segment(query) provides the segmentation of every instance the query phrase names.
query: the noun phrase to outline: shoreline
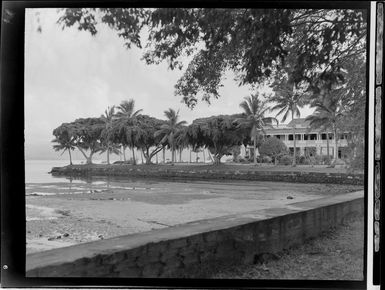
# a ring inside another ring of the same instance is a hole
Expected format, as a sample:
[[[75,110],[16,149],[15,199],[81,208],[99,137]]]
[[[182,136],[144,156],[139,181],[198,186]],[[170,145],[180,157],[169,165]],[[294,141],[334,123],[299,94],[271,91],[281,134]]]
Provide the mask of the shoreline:
[[[310,200],[323,199],[362,190],[361,186],[351,185],[313,184],[242,181],[224,181],[220,182],[202,181],[184,182],[142,179],[135,179],[123,181],[115,180],[93,183],[81,183],[74,186],[69,183],[65,185],[58,183],[47,186],[43,183],[28,187],[26,191],[26,210],[27,218],[26,229],[28,253],[41,250],[54,248],[72,243],[76,244],[162,228],[204,219],[210,219],[250,211],[262,210],[270,207],[291,209],[296,203]]]
[[[156,164],[146,165],[131,165],[113,164],[109,165],[101,164],[83,164],[61,167],[53,167],[50,173],[53,176],[62,176],[76,178],[113,177],[134,177],[168,179],[213,180],[238,180],[261,181],[293,182],[296,183],[322,183],[363,185],[365,177],[363,173],[348,173],[345,168],[328,168],[324,166],[299,166],[295,167],[287,166],[258,166],[247,164],[223,164],[216,166],[209,164],[174,164],[160,165]]]

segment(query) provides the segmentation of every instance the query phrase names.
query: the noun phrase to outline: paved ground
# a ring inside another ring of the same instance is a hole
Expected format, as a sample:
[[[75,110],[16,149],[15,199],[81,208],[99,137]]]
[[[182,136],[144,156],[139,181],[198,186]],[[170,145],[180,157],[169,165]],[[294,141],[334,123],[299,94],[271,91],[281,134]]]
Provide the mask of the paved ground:
[[[286,207],[290,204],[359,190],[363,187],[348,185],[309,184],[234,181],[228,182],[162,182],[146,180],[137,180],[130,182],[97,182],[93,184],[77,183],[27,184],[26,192],[27,218],[27,253],[50,249],[90,241],[167,227],[188,222],[273,207]]]

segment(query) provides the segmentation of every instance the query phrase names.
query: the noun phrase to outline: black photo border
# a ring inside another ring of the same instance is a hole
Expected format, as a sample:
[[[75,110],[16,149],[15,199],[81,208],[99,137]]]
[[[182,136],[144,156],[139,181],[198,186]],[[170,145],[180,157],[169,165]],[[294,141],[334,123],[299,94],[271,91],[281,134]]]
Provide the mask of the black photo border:
[[[364,281],[302,280],[271,280],[219,279],[161,279],[139,278],[32,278],[25,277],[26,242],[25,237],[25,174],[24,145],[24,82],[24,40],[25,8],[94,7],[225,7],[238,8],[242,7],[263,8],[294,8],[367,9],[367,72],[366,79],[367,96],[366,133],[365,152],[366,150],[365,172],[368,173],[368,126],[369,70],[370,18],[370,1],[330,1],[226,1],[214,0],[204,1],[198,0],[170,1],[133,0],[108,2],[94,1],[34,1],[28,2],[2,1],[1,42],[1,142],[1,261],[1,283],[3,287],[78,287],[87,286],[97,288],[113,287],[156,288],[231,288],[247,288],[278,289],[282,288],[303,289],[337,288],[354,289],[365,289],[367,282],[367,239],[364,243]],[[367,237],[368,225],[368,177],[366,173],[365,178],[365,237]]]

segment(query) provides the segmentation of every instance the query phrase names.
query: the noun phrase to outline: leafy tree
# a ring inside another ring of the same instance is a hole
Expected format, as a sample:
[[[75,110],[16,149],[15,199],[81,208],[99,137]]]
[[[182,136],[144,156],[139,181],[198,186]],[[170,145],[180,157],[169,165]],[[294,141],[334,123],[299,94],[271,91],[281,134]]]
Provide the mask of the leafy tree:
[[[285,155],[287,152],[287,148],[285,144],[279,139],[275,137],[270,137],[265,139],[260,148],[260,151],[261,155],[265,155],[271,157],[274,161],[276,165],[279,157]]]
[[[345,113],[341,119],[339,127],[342,132],[347,132],[347,139],[349,151],[349,167],[354,170],[357,169],[364,170],[365,152],[365,127],[366,97],[366,67],[365,58],[355,58],[350,60],[346,65],[347,72],[345,77],[346,81],[344,84],[344,89],[341,93],[341,98],[344,103],[344,109]]]
[[[183,62],[187,57],[191,58],[183,75],[176,85],[176,94],[181,95],[188,106],[194,107],[197,102],[197,95],[202,93],[202,99],[209,102],[211,98],[219,98],[218,91],[225,73],[230,70],[234,72],[240,84],[257,84],[279,72],[284,65],[289,54],[293,53],[293,69],[290,75],[292,81],[297,84],[304,80],[316,93],[319,89],[315,81],[319,79],[331,83],[340,77],[346,59],[365,54],[366,44],[366,10],[354,9],[258,9],[168,8],[145,9],[135,8],[101,8],[97,9],[67,8],[58,21],[63,28],[75,25],[80,30],[88,31],[94,36],[98,30],[98,23],[105,23],[121,37],[123,38],[127,47],[133,45],[142,48],[141,30],[148,29],[144,59],[149,64],[156,64],[166,60],[171,69],[181,69],[185,66]]]
[[[121,139],[123,145],[124,161],[126,161],[125,153],[125,149],[128,145],[132,150],[132,156],[134,166],[136,164],[135,151],[135,137],[133,134],[133,130],[129,127],[127,127],[127,123],[130,119],[135,117],[140,114],[144,110],[140,109],[135,111],[135,102],[132,98],[128,101],[124,101],[117,107],[118,111],[116,114],[118,121],[117,126],[123,135]]]
[[[73,122],[74,128],[74,133],[76,137],[76,145],[77,149],[81,152],[86,159],[86,164],[92,164],[92,158],[94,154],[101,150],[101,134],[103,130],[104,126],[103,121],[99,118],[81,118],[77,119]]]
[[[264,117],[265,112],[270,109],[265,105],[268,103],[260,101],[257,93],[248,97],[245,97],[243,102],[241,102],[240,106],[244,111],[241,117],[237,119],[239,126],[246,128],[251,129],[250,136],[253,141],[254,155],[254,163],[257,164],[257,159],[255,154],[257,147],[257,136],[259,132],[264,131],[264,127],[271,126],[274,121],[278,124],[277,119],[272,117]]]
[[[70,165],[73,165],[72,161],[71,150],[73,151],[76,147],[76,138],[74,135],[74,129],[72,124],[66,123],[64,123],[57,128],[53,130],[53,134],[55,137],[55,139],[51,141],[58,144],[53,145],[54,151],[59,151],[63,150],[62,155],[66,150],[69,153]]]
[[[273,84],[275,95],[268,100],[277,104],[271,108],[272,111],[279,110],[276,116],[283,114],[282,122],[285,122],[290,113],[291,117],[291,120],[294,120],[294,117],[300,117],[300,109],[304,104],[303,92],[296,90],[294,83],[288,81],[288,79],[285,79],[280,82]],[[296,150],[295,125],[293,125],[293,131],[294,153],[292,166],[295,167],[296,165]]]
[[[236,145],[241,145],[247,140],[248,130],[243,127],[240,127],[237,121],[240,115],[220,115],[206,118],[201,118],[194,120],[192,124],[188,126],[187,133],[187,137],[190,144],[195,148],[203,147],[208,148],[210,152],[214,155],[214,164],[218,165],[223,155],[231,155],[231,148]]]
[[[154,118],[147,115],[139,115],[132,119],[132,127],[133,133],[135,137],[135,143],[138,148],[141,149],[146,161],[146,164],[151,164],[151,159],[159,152],[163,149],[165,145],[162,141],[163,136],[155,133],[162,129],[162,127],[165,123],[165,121]]]
[[[170,108],[169,110],[164,111],[164,113],[168,120],[161,127],[155,134],[156,138],[158,136],[162,136],[162,138],[161,143],[165,143],[167,141],[171,148],[172,158],[172,163],[174,163],[175,159],[175,137],[182,128],[182,126],[186,124],[186,121],[178,121],[179,117],[179,111],[177,112],[174,110]]]

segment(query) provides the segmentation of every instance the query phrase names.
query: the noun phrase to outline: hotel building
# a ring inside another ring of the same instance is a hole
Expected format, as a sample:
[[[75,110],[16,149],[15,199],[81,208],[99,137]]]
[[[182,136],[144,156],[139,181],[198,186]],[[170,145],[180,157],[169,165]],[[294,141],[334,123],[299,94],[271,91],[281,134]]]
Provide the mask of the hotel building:
[[[330,132],[320,132],[320,130],[309,130],[310,126],[308,121],[305,121],[305,118],[293,119],[290,123],[276,126],[275,124],[272,128],[265,128],[266,137],[273,136],[283,141],[292,154],[294,151],[293,126],[295,127],[296,149],[297,155],[314,156],[315,154],[320,155],[327,155],[327,135],[329,138],[329,156],[334,159],[334,133]],[[338,135],[338,158],[344,158],[346,155],[345,150],[348,146],[346,133]]]

